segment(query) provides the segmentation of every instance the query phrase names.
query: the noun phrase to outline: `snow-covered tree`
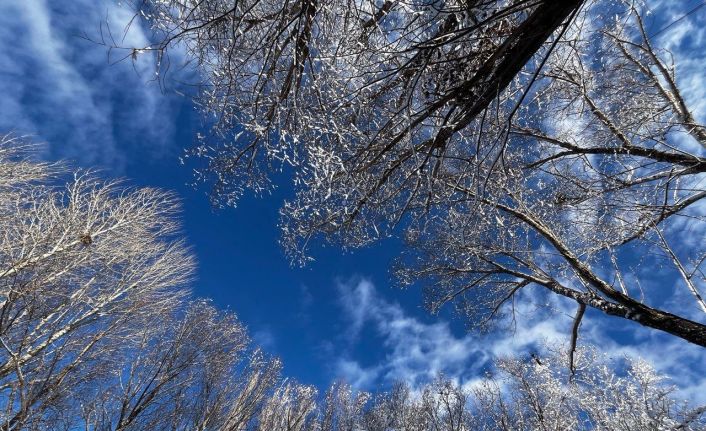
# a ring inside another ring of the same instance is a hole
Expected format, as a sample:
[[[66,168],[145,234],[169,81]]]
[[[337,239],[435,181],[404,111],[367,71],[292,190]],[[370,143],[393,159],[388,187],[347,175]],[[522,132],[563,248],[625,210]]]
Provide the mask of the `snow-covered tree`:
[[[315,388],[286,381],[272,393],[260,413],[258,420],[258,427],[263,430],[280,431],[306,431],[314,429],[315,424],[318,393]]]
[[[647,363],[641,360],[613,360],[590,349],[578,349],[574,375],[564,365],[567,352],[561,350],[523,360],[516,358],[500,360],[498,364],[498,374],[478,384],[471,390],[474,416],[471,429],[535,430],[554,429],[589,430],[654,430],[701,429],[706,425],[706,407],[692,408],[675,398],[674,389]]]
[[[173,195],[151,188],[131,189],[114,182],[105,182],[84,171],[73,175],[64,186],[56,186],[66,179],[67,167],[34,162],[30,145],[10,136],[0,138],[0,376],[0,430],[77,430],[172,430],[241,429],[256,421],[259,410],[279,380],[279,363],[251,348],[244,327],[229,313],[220,312],[207,302],[188,300],[188,283],[192,277],[193,257],[178,235],[177,202]]]
[[[176,235],[175,200],[163,192],[150,189],[129,189],[94,179],[88,174],[77,174],[63,187],[55,186],[65,178],[65,167],[34,162],[22,154],[11,137],[0,139],[0,216],[2,220],[0,308],[0,430],[50,430],[131,431],[135,430],[378,431],[581,429],[589,430],[704,429],[706,408],[692,408],[677,400],[673,390],[646,362],[626,360],[623,367],[586,348],[570,349],[575,357],[572,369],[565,367],[565,350],[525,359],[509,358],[498,362],[493,376],[465,386],[442,378],[414,390],[403,383],[375,395],[359,392],[344,383],[334,385],[321,399],[314,388],[280,379],[280,364],[251,347],[244,329],[231,313],[220,311],[207,302],[189,300],[185,288],[191,276],[192,258]]]
[[[496,101],[526,63],[558,29],[562,29],[584,0],[549,1],[503,0],[400,1],[316,0],[297,1],[275,0],[179,0],[132,1],[140,16],[146,18],[156,31],[155,45],[128,48],[132,58],[156,51],[165,70],[172,45],[185,47],[189,61],[197,63],[205,78],[199,103],[215,122],[213,133],[194,151],[210,160],[206,180],[214,180],[214,199],[232,205],[247,187],[259,191],[269,188],[269,169],[284,163],[298,165],[305,159],[324,156],[335,146],[339,158],[352,151],[360,153],[349,161],[353,169],[366,170],[378,160],[396,159],[400,153],[433,151],[460,133]],[[214,138],[224,145],[216,147],[210,138]],[[334,158],[324,163],[339,163]]]
[[[297,261],[306,261],[311,238],[322,238],[346,247],[361,247],[388,235],[402,234],[409,246],[398,271],[403,283],[425,282],[432,311],[451,301],[475,323],[485,324],[504,314],[526,286],[536,285],[576,303],[575,335],[587,307],[706,346],[706,325],[694,318],[694,310],[706,312],[703,296],[705,251],[701,243],[677,250],[679,225],[703,233],[703,212],[706,130],[680,89],[674,58],[651,43],[638,9],[629,1],[562,2],[486,1],[371,2],[181,1],[139,1],[140,9],[158,31],[160,43],[150,48],[164,54],[171,44],[182,43],[189,57],[198,63],[207,77],[200,103],[214,121],[214,131],[194,152],[209,160],[204,175],[215,180],[215,198],[232,205],[245,187],[266,190],[268,172],[286,162],[294,166],[296,197],[282,208],[285,250]],[[678,277],[680,286],[692,298],[669,309],[643,290],[634,256],[650,256]]]
[[[0,175],[4,176],[0,190],[2,233],[0,240],[0,381],[6,397],[2,407],[5,423],[13,430],[15,425],[32,419],[32,412],[50,409],[72,397],[68,388],[77,388],[102,376],[110,365],[111,357],[131,340],[125,332],[143,325],[156,313],[174,309],[183,297],[183,287],[190,277],[193,261],[183,244],[171,238],[178,226],[174,221],[175,199],[168,194],[154,189],[120,190],[118,184],[98,181],[88,173],[79,173],[63,188],[54,187],[48,180],[53,167],[13,158],[12,150],[5,137],[1,143]]]
[[[412,216],[405,233],[409,246],[407,257],[400,261],[399,273],[404,282],[427,281],[430,308],[435,309],[453,300],[463,313],[481,325],[507,312],[525,286],[538,286],[577,303],[574,338],[586,307],[662,331],[706,347],[706,304],[703,299],[705,250],[703,241],[689,241],[690,235],[703,236],[706,160],[706,132],[678,83],[679,65],[672,62],[669,53],[652,45],[638,10],[625,6],[613,21],[595,23],[605,4],[600,2],[580,16],[547,62],[531,102],[519,109],[504,141],[496,139],[506,127],[489,119],[475,135],[476,146],[461,142],[434,160],[435,168],[411,175],[413,189],[394,179],[374,191],[375,203],[365,203],[375,217],[397,220],[404,215]],[[306,191],[290,208],[308,213],[289,217],[299,237],[342,220],[333,216],[333,207],[320,204],[319,196],[333,189],[343,193],[343,186],[330,182]],[[664,279],[659,289],[647,289],[648,283]],[[670,305],[660,298],[666,291],[673,299]],[[343,235],[357,235],[354,229],[343,229]]]
[[[654,430],[700,430],[706,428],[706,406],[695,408],[678,399],[672,386],[645,361],[629,359],[614,360],[589,348],[579,348],[576,353],[576,371],[572,374],[565,366],[566,350],[549,348],[545,355],[522,358],[507,358],[496,361],[492,374],[480,379],[463,384],[443,377],[413,390],[401,382],[390,390],[367,399],[346,389],[343,397],[327,398],[328,402],[339,402],[339,407],[326,409],[345,412],[347,420],[334,427],[312,428],[336,431],[352,430],[363,431],[436,431],[505,430],[509,431],[538,430],[619,430],[623,431]],[[367,400],[363,408],[356,407],[354,400]]]

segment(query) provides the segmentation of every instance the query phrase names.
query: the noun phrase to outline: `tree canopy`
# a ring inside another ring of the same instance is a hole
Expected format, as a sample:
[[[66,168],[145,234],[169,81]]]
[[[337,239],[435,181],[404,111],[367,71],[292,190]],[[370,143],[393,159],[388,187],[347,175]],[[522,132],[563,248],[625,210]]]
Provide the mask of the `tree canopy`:
[[[308,245],[318,238],[352,249],[391,235],[400,235],[409,246],[396,271],[403,283],[425,283],[430,310],[452,301],[472,321],[484,325],[507,313],[518,292],[533,284],[577,303],[574,337],[587,307],[706,346],[706,327],[694,311],[706,311],[701,289],[705,252],[699,243],[686,251],[675,248],[681,224],[702,233],[706,132],[680,88],[672,55],[653,44],[638,8],[629,1],[553,2],[548,1],[300,2],[154,1],[140,2],[140,9],[157,31],[159,43],[149,48],[163,56],[173,44],[181,44],[207,77],[199,101],[214,128],[192,152],[208,162],[200,175],[213,185],[213,200],[233,206],[244,189],[268,190],[270,171],[293,165],[296,197],[282,207],[283,246],[295,263],[309,260]],[[637,256],[651,256],[675,275],[692,300],[669,310],[643,290]]]

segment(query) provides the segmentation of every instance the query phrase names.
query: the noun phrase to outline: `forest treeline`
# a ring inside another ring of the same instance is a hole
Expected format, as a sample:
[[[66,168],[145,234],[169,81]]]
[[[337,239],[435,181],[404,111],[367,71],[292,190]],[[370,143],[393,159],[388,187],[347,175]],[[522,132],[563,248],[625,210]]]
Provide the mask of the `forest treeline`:
[[[314,387],[299,384],[282,376],[280,362],[262,353],[250,340],[245,329],[232,312],[221,311],[207,301],[194,299],[189,291],[195,260],[179,235],[177,198],[158,189],[126,187],[117,182],[107,182],[86,171],[71,172],[63,165],[32,161],[32,145],[10,135],[0,139],[0,218],[3,227],[0,242],[0,430],[140,430],[383,431],[584,429],[588,430],[701,429],[706,426],[706,408],[691,409],[673,395],[674,389],[644,361],[615,362],[590,349],[579,349],[571,370],[567,365],[567,351],[547,349],[544,357],[499,359],[489,375],[467,383],[440,378],[420,388],[409,388],[404,382],[372,395],[339,383],[320,395]]]

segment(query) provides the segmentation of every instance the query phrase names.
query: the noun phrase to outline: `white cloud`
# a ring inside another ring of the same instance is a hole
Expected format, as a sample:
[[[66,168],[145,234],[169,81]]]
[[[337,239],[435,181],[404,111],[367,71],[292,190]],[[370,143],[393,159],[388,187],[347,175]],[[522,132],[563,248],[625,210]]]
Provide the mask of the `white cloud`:
[[[343,358],[339,358],[336,363],[336,370],[339,376],[340,377],[344,378],[345,382],[358,389],[369,388],[374,386],[379,377],[379,367],[372,367],[364,368],[357,362],[353,360]]]
[[[695,1],[685,2],[678,2],[671,0],[653,0],[647,3],[654,15],[660,18],[657,22],[661,25],[648,30],[652,33],[656,33],[660,28],[662,31],[656,38],[657,45],[666,49],[673,55],[674,62],[677,66],[676,73],[677,82],[697,121],[704,122],[706,118],[706,80],[703,72],[706,67],[706,53],[703,49],[706,38],[706,8],[702,7],[695,9],[700,3]],[[693,11],[690,15],[686,16],[689,11]]]
[[[387,384],[397,381],[405,381],[414,388],[429,381],[441,373],[450,378],[465,382],[475,379],[489,364],[489,359],[500,356],[515,356],[526,355],[544,341],[556,342],[564,336],[563,330],[570,322],[562,322],[563,319],[529,321],[524,319],[514,332],[500,337],[469,334],[456,335],[446,321],[427,323],[409,315],[399,304],[389,301],[379,294],[372,283],[365,279],[355,279],[337,284],[340,300],[348,324],[347,343],[355,345],[364,327],[368,324],[380,339],[385,351],[384,360],[379,363],[364,367],[346,352],[337,360],[336,369],[338,375],[360,389],[370,389],[380,384]],[[528,314],[535,312],[534,308],[519,303],[518,314]]]
[[[366,280],[361,280],[357,283],[338,283],[337,289],[340,294],[340,302],[350,321],[349,329],[351,337],[356,337],[366,321],[372,317],[377,316],[384,312],[385,304],[380,303],[375,292],[375,288],[372,283]]]
[[[154,75],[154,60],[146,55],[133,64],[129,60],[111,65],[109,61],[118,59],[115,55],[109,59],[107,48],[80,38],[82,32],[98,40],[102,21],[107,17],[111,31],[119,42],[129,46],[143,46],[149,40],[138,24],[132,25],[123,38],[123,32],[132,16],[129,11],[106,0],[74,0],[70,2],[52,2],[45,0],[11,0],[0,2],[0,71],[0,131],[31,135],[47,144],[45,157],[69,158],[86,165],[98,165],[118,170],[130,154],[162,154],[173,138],[174,121],[176,116],[173,100],[161,94],[158,85],[146,82]]]
[[[344,314],[343,319],[355,329],[347,333],[346,343],[354,347],[359,341],[363,330],[370,327],[379,338],[385,353],[381,361],[363,366],[348,349],[337,358],[335,366],[337,374],[358,389],[367,390],[402,380],[417,388],[441,373],[467,387],[475,385],[494,359],[500,357],[527,357],[544,343],[555,345],[568,343],[575,310],[574,304],[562,298],[530,290],[516,303],[517,325],[515,331],[482,336],[474,333],[454,334],[446,321],[427,323],[410,315],[398,304],[387,299],[377,291],[372,282],[363,278],[340,282],[337,286]],[[678,396],[702,404],[706,404],[706,376],[702,372],[706,367],[706,350],[672,336],[638,326],[633,322],[608,317],[589,311],[583,320],[579,342],[595,346],[613,358],[631,357],[646,359],[660,372],[669,377],[679,389]],[[544,307],[538,308],[535,303],[541,303]]]

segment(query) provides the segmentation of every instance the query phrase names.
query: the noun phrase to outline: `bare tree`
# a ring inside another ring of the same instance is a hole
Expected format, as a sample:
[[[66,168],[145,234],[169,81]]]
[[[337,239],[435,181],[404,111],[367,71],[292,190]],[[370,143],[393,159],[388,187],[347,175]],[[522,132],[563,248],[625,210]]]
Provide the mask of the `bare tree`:
[[[473,416],[469,429],[488,430],[534,430],[567,429],[586,430],[701,429],[706,419],[704,407],[692,408],[674,398],[674,389],[650,366],[642,360],[628,360],[621,366],[590,349],[579,349],[577,353],[576,370],[572,377],[571,372],[561,365],[565,359],[566,351],[556,350],[536,359],[505,359],[498,361],[498,376],[486,379],[470,390]]]
[[[150,48],[162,53],[173,43],[182,43],[208,76],[201,104],[212,116],[220,146],[208,141],[194,151],[210,161],[204,175],[215,175],[215,198],[232,205],[245,188],[268,189],[267,171],[281,163],[294,164],[297,198],[283,206],[284,249],[297,261],[306,262],[308,242],[316,236],[349,247],[364,246],[401,229],[410,246],[399,273],[404,283],[427,280],[431,310],[453,300],[475,322],[486,323],[499,316],[527,285],[539,286],[576,302],[576,321],[571,331],[574,341],[587,306],[706,346],[706,325],[695,320],[689,307],[668,310],[645,296],[626,263],[636,254],[658,255],[672,266],[696,304],[706,312],[702,291],[704,250],[676,250],[675,226],[688,218],[691,227],[704,222],[698,205],[706,192],[703,187],[705,133],[681,93],[670,58],[651,44],[638,12],[627,2],[595,2],[579,10],[580,2],[338,2],[140,2],[142,12],[160,32],[161,43]],[[616,22],[598,19],[600,7],[620,8]]]
[[[344,382],[337,382],[330,387],[326,394],[319,413],[319,423],[317,429],[323,431],[352,431],[361,427],[362,418],[370,398],[370,394],[356,390]]]
[[[420,431],[429,429],[430,420],[434,415],[427,411],[420,405],[406,382],[398,382],[390,390],[377,394],[364,414],[362,420],[363,424],[362,428],[368,431],[384,431],[392,429],[410,431]],[[429,385],[423,392],[426,399],[428,399],[433,385]]]
[[[32,412],[49,408],[62,397],[65,385],[77,385],[90,380],[102,372],[102,362],[106,362],[122,341],[126,328],[142,324],[154,311],[176,307],[185,290],[179,288],[189,279],[193,261],[181,242],[169,239],[177,228],[172,216],[175,210],[174,198],[168,194],[152,189],[119,192],[115,183],[106,183],[95,180],[87,173],[79,174],[62,190],[46,184],[46,166],[25,161],[16,162],[6,157],[11,150],[3,139],[2,171],[11,173],[13,179],[3,184],[0,192],[3,226],[0,248],[0,380],[5,394],[3,422],[6,429],[14,429],[30,418]],[[13,175],[19,169],[24,169],[21,175]]]
[[[53,185],[52,175],[60,175],[63,168],[20,158],[7,137],[0,146],[0,206],[5,224],[0,245],[2,294],[0,401],[2,405],[0,429],[7,430],[230,430],[406,431],[490,429],[703,429],[706,408],[691,408],[674,400],[673,391],[645,362],[630,362],[627,372],[616,373],[612,364],[588,349],[572,349],[574,369],[559,366],[566,352],[557,352],[530,359],[508,359],[498,362],[498,377],[481,380],[472,392],[442,377],[415,392],[403,384],[373,397],[343,384],[334,385],[319,404],[315,389],[279,378],[280,363],[251,348],[244,329],[231,313],[219,311],[205,301],[189,301],[185,292],[193,261],[175,236],[174,201],[158,190],[129,190],[79,175],[62,190]]]
[[[283,163],[299,166],[303,161],[322,157],[332,147],[338,147],[337,157],[344,158],[353,149],[359,154],[347,161],[356,169],[365,170],[379,161],[397,159],[400,169],[409,152],[432,152],[463,131],[499,97],[523,67],[557,29],[563,28],[584,0],[551,1],[539,0],[365,1],[339,0],[309,0],[301,2],[274,0],[225,0],[193,1],[151,0],[133,2],[135,8],[156,28],[158,43],[151,46],[126,48],[133,58],[155,50],[164,64],[171,46],[180,44],[205,74],[200,104],[214,122],[214,134],[193,152],[209,160],[204,179],[214,182],[214,200],[233,206],[246,187],[260,192],[269,188],[268,172]],[[311,175],[304,167],[301,175]]]
[[[637,10],[624,4],[617,22],[600,23],[604,28],[587,25],[599,15],[590,8],[581,13],[536,76],[536,90],[528,101],[497,106],[503,113],[485,116],[442,147],[431,150],[409,145],[394,157],[369,159],[364,170],[356,163],[366,150],[355,147],[346,152],[337,146],[322,145],[312,161],[296,199],[283,208],[285,248],[296,255],[304,251],[311,237],[320,236],[348,247],[364,246],[400,227],[409,247],[397,270],[403,283],[426,282],[429,308],[435,310],[451,301],[475,323],[485,324],[506,313],[525,286],[538,286],[576,302],[577,312],[573,332],[574,343],[586,306],[706,346],[706,325],[692,319],[698,309],[705,310],[702,295],[705,251],[700,243],[676,250],[681,226],[703,233],[703,175],[706,170],[704,126],[697,122],[677,84],[674,64],[668,63],[668,56],[651,44]],[[693,300],[680,301],[676,308],[667,309],[641,288],[641,266],[630,263],[637,255],[667,264]]]
[[[672,387],[644,361],[628,359],[612,360],[592,349],[580,348],[576,351],[576,369],[573,374],[563,365],[567,351],[550,347],[540,356],[521,358],[508,358],[497,360],[492,374],[466,385],[441,377],[413,391],[403,383],[396,385],[392,390],[379,393],[375,398],[367,398],[362,408],[351,408],[351,395],[328,398],[328,402],[339,403],[339,407],[326,407],[326,411],[346,411],[348,419],[337,427],[324,429],[372,431],[439,431],[504,430],[509,431],[565,429],[578,430],[639,430],[654,429],[677,430],[698,430],[706,426],[706,406],[694,408],[678,400]],[[323,425],[328,417],[324,413],[319,419]]]
[[[279,388],[278,387],[267,401],[260,414],[258,422],[258,429],[263,431],[267,430],[276,431],[306,431],[314,429],[316,416],[317,400],[317,392],[314,387],[300,385],[289,382],[284,382]]]
[[[102,182],[86,172],[73,175],[64,188],[56,185],[66,175],[66,167],[31,161],[31,146],[9,136],[0,139],[0,219],[3,223],[0,238],[0,430],[159,430],[254,429],[259,413],[279,381],[279,361],[270,359],[251,347],[245,330],[231,313],[221,312],[206,302],[187,300],[194,259],[178,236],[177,203],[173,195],[154,189],[128,189],[115,182]],[[290,390],[298,393],[304,389],[292,384]]]
[[[246,350],[248,340],[243,327],[229,314],[220,313],[202,300],[190,305],[186,310],[175,315],[155,313],[142,329],[134,333],[137,342],[134,347],[123,352],[124,361],[120,362],[114,378],[107,380],[98,399],[102,402],[86,413],[96,421],[95,429],[126,430],[201,430],[222,424],[226,417],[239,378],[250,378],[247,367],[239,365],[248,356]]]

